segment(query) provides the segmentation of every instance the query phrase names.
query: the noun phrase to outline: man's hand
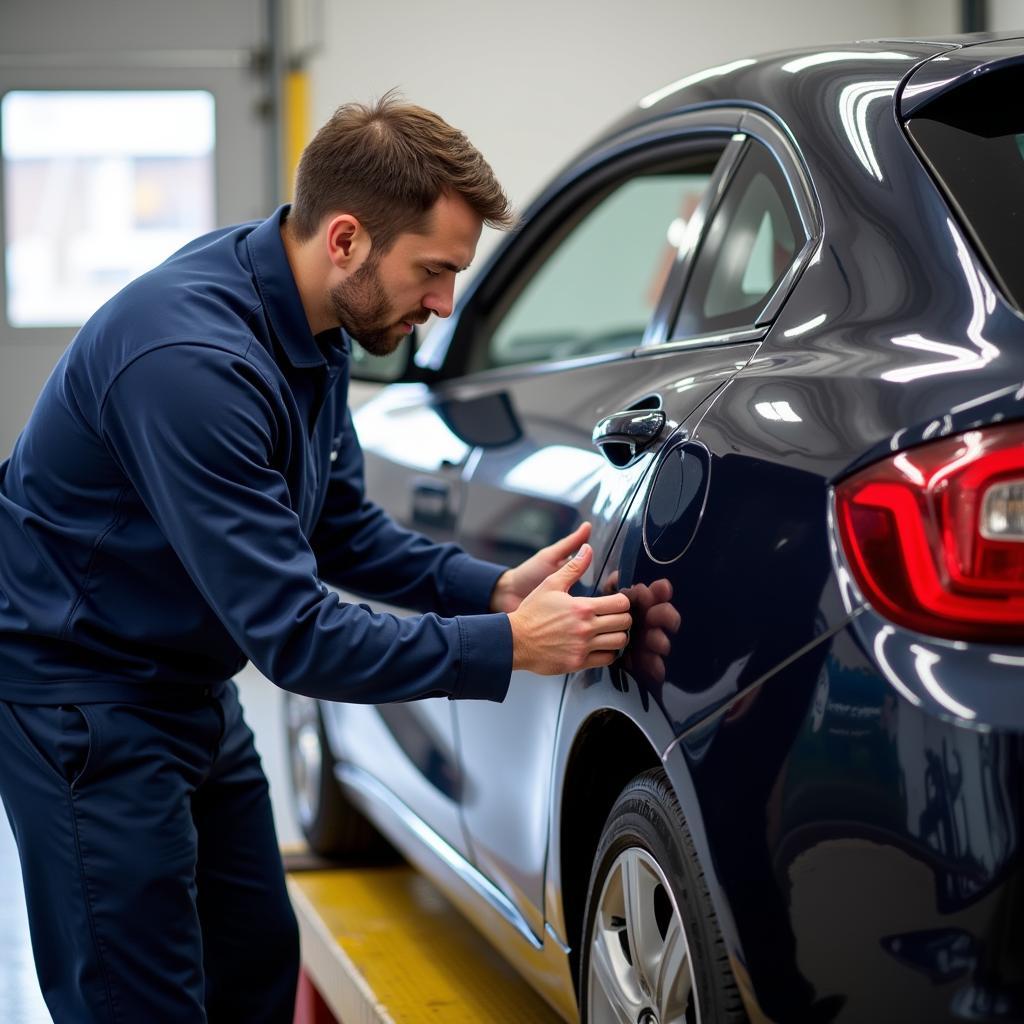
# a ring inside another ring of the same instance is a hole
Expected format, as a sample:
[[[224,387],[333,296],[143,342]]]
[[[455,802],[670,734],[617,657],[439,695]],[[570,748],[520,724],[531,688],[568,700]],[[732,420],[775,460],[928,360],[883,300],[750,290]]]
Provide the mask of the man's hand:
[[[610,665],[626,645],[631,621],[628,598],[622,593],[590,598],[569,596],[568,591],[587,569],[593,557],[593,549],[584,544],[578,554],[544,579],[509,615],[513,637],[513,668],[551,675]],[[551,551],[559,545],[544,550]]]
[[[590,538],[591,526],[589,522],[583,522],[573,533],[542,549],[515,568],[508,570],[499,577],[491,596],[490,611],[495,612],[514,612],[528,595],[553,573],[563,567],[574,553]]]

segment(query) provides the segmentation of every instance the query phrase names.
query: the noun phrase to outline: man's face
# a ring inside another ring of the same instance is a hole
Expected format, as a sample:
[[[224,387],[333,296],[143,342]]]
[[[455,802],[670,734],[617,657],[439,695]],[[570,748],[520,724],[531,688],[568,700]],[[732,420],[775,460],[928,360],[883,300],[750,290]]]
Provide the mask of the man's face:
[[[370,353],[382,356],[393,352],[415,324],[423,323],[432,313],[445,318],[452,312],[455,275],[467,267],[473,258],[482,228],[481,219],[461,197],[443,195],[433,207],[423,234],[406,233],[399,236],[383,257],[378,257],[372,249],[360,267],[346,279],[332,287],[329,294],[331,305],[339,323]]]

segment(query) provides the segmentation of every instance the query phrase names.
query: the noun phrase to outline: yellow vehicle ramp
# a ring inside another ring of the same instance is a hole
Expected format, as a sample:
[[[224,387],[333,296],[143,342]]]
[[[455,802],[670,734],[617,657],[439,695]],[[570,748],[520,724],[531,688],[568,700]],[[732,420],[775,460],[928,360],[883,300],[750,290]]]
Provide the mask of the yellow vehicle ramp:
[[[562,1019],[538,996],[424,876],[404,864],[395,866],[292,870],[288,876],[289,892],[299,921],[304,972],[340,1024],[550,1024],[558,1024]],[[313,1024],[300,1013],[295,1024]]]

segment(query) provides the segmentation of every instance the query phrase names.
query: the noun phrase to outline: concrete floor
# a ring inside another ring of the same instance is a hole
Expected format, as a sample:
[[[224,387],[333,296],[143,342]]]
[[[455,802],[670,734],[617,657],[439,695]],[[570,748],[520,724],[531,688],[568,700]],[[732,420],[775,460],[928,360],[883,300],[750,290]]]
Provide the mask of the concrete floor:
[[[6,815],[0,815],[0,1020],[5,1024],[49,1024],[51,1019],[43,1002],[34,972],[18,855]],[[283,717],[283,693],[250,666],[237,677],[246,719],[254,731],[257,744],[269,782],[279,840],[282,844],[294,844],[302,838],[287,797],[287,769]]]

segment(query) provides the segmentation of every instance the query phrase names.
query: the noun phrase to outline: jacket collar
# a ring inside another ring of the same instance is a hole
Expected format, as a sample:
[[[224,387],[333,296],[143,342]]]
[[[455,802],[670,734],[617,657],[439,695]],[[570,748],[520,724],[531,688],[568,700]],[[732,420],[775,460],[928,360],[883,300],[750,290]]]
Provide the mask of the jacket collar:
[[[254,275],[264,308],[281,348],[293,366],[300,368],[336,365],[346,357],[345,342],[339,329],[332,329],[315,336],[311,332],[281,237],[280,229],[290,209],[290,204],[284,204],[251,231],[246,240]]]

